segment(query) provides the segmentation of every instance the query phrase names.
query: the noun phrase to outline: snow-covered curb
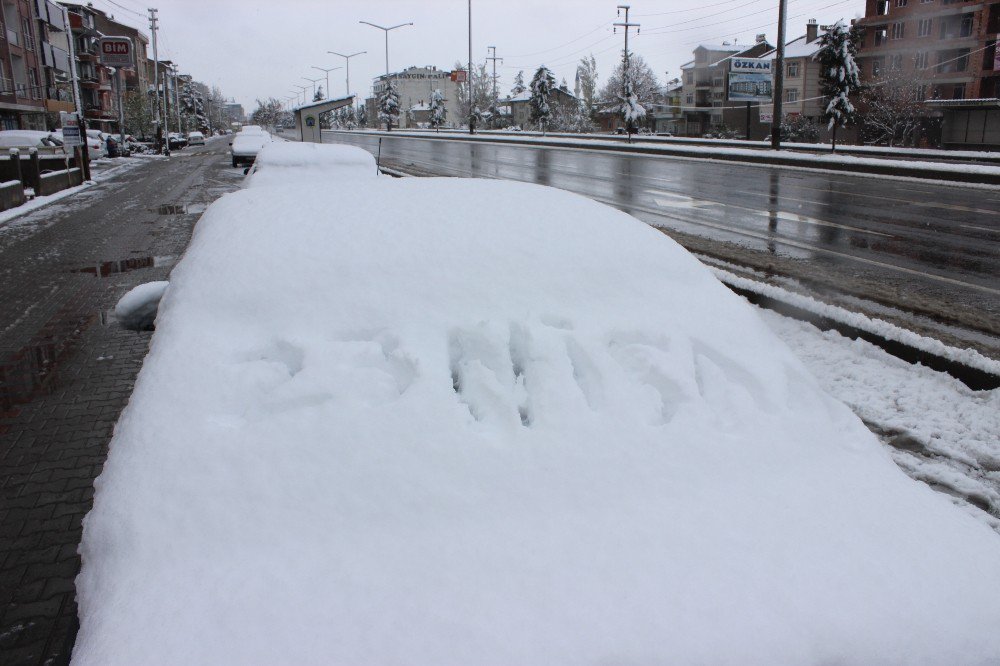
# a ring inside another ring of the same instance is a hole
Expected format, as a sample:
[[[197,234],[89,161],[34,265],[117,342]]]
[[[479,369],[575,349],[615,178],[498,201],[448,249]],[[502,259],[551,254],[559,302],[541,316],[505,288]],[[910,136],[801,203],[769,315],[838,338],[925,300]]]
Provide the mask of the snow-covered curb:
[[[5,223],[22,215],[32,212],[48,205],[70,197],[88,188],[101,183],[122,172],[135,167],[139,163],[127,162],[92,175],[92,179],[81,184],[47,196],[36,197],[17,207],[0,212],[0,228]]]
[[[949,346],[938,340],[923,336],[885,321],[847,310],[841,307],[825,303],[809,296],[795,293],[782,288],[739,276],[720,268],[710,267],[714,274],[726,285],[772,298],[809,312],[866,332],[960,364],[980,371],[1000,377],[1000,362],[991,359],[972,349],[960,349]]]
[[[815,168],[854,172],[870,172],[922,179],[938,179],[963,183],[967,182],[994,185],[1000,184],[1000,166],[994,166],[881,158],[838,154],[822,155],[799,154],[786,151],[766,151],[757,149],[708,146],[669,146],[638,142],[629,144],[611,140],[569,138],[563,135],[542,137],[514,135],[482,134],[472,135],[455,133],[438,136],[422,132],[394,131],[390,133],[369,130],[355,131],[346,133],[403,138],[418,138],[429,140],[472,141],[585,149],[609,150],[644,154],[752,162],[773,166],[790,166],[800,168]]]

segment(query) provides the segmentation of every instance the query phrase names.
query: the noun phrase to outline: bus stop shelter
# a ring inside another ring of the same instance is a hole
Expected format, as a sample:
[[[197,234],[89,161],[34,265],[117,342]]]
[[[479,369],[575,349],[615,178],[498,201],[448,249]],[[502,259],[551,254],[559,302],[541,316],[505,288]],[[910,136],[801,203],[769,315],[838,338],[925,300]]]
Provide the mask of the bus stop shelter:
[[[302,142],[322,143],[320,118],[321,114],[336,110],[353,104],[355,96],[351,95],[343,98],[322,100],[297,107],[293,109],[296,132]]]

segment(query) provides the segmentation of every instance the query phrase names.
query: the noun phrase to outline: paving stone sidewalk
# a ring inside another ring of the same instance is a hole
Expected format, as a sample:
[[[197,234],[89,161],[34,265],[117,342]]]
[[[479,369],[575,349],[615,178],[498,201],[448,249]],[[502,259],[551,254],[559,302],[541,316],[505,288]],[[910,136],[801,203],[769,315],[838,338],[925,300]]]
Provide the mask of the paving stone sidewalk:
[[[69,199],[0,226],[0,663],[7,665],[68,664],[78,624],[74,580],[81,564],[77,552],[84,518],[92,503],[94,480],[101,471],[115,422],[128,400],[152,334],[122,329],[110,314],[121,295],[140,283],[165,279],[187,245],[202,205],[183,208],[183,204],[205,203],[238,186],[221,141],[176,159],[149,162]]]

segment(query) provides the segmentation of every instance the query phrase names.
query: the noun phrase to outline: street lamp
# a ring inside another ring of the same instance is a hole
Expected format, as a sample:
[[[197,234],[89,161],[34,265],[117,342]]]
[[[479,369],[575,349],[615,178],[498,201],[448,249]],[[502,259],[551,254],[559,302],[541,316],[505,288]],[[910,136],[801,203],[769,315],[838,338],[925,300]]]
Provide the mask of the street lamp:
[[[404,23],[389,27],[382,26],[365,21],[359,21],[359,23],[368,25],[384,31],[385,35],[385,83],[387,87],[390,85],[389,80],[388,39],[388,35],[390,31],[401,27],[413,25],[413,22]],[[387,131],[391,130],[391,116],[387,116]]]
[[[359,52],[348,55],[342,54],[337,52],[329,51],[327,53],[339,56],[345,58],[346,68],[346,87],[345,94],[350,97],[349,72],[349,62],[350,58],[363,54],[368,53],[365,51]]]
[[[300,77],[312,83],[313,91],[313,100],[316,96],[316,83],[324,79],[321,78],[313,79],[306,77]]]
[[[306,102],[306,97],[305,92],[310,86],[304,86],[296,84],[293,84],[293,87],[299,88],[299,92],[302,96],[302,104],[304,105]]]
[[[329,69],[316,66],[311,66],[311,67],[325,72],[326,76],[326,98],[330,100],[330,91],[329,76],[329,72],[342,68],[340,67],[329,68]]]

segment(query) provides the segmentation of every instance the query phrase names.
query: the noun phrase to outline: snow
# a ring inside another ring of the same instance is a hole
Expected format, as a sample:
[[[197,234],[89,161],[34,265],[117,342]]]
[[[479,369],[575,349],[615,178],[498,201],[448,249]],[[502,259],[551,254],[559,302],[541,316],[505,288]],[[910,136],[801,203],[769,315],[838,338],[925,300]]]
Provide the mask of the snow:
[[[373,178],[377,176],[377,165],[374,157],[365,150],[353,146],[292,142],[273,142],[264,146],[258,155],[251,173],[247,180],[247,187],[262,187],[286,182],[290,178],[299,181],[325,181]]]
[[[974,498],[991,509],[992,515],[976,509],[972,514],[1000,531],[1000,389],[975,392],[948,375],[901,361],[868,342],[848,339],[833,331],[822,332],[809,324],[792,320],[764,310],[760,312],[774,332],[791,347],[827,391],[850,406],[862,419],[888,434],[907,437],[906,446],[889,449],[895,461],[912,476],[961,497]]]
[[[231,147],[232,156],[253,156],[257,155],[263,146],[271,142],[272,138],[270,134],[266,132],[247,131],[248,127],[244,127],[243,130],[235,135]]]
[[[573,664],[670,663],[987,663],[1000,657],[1000,535],[902,472],[854,414],[827,394],[756,313],[671,239],[626,214],[574,194],[502,180],[365,178],[306,180],[289,168],[265,183],[269,146],[248,188],[221,198],[206,211],[161,303],[151,349],[120,421],[85,524],[77,589],[81,621],[73,663]]]
[[[152,325],[155,319],[159,303],[169,284],[166,280],[140,284],[126,293],[117,303],[114,312],[116,318],[124,328],[135,330],[148,330]]]

